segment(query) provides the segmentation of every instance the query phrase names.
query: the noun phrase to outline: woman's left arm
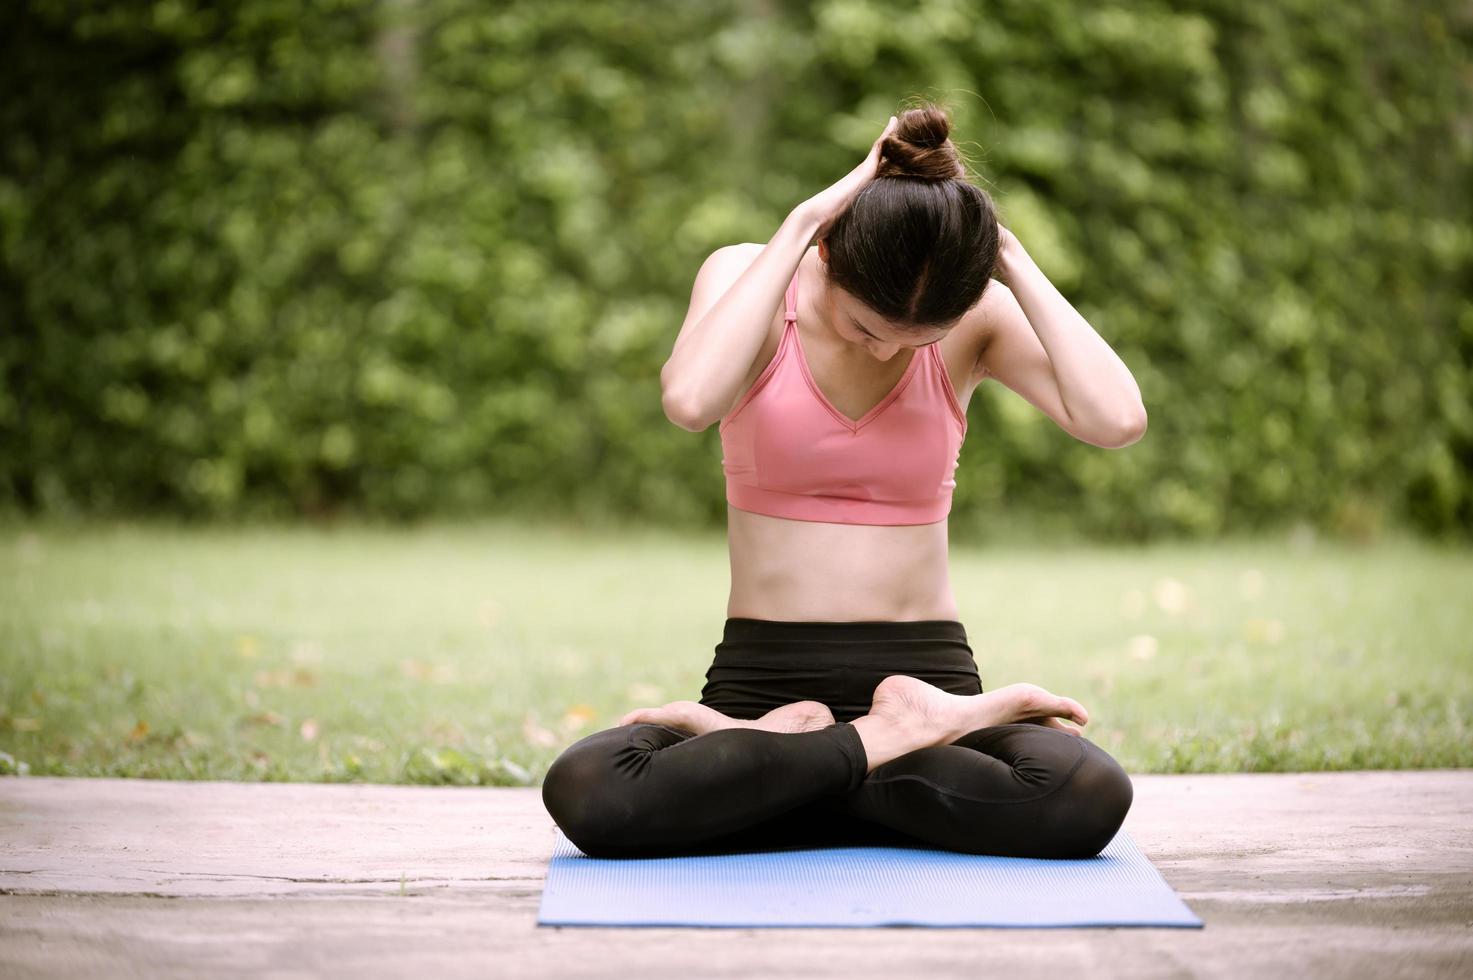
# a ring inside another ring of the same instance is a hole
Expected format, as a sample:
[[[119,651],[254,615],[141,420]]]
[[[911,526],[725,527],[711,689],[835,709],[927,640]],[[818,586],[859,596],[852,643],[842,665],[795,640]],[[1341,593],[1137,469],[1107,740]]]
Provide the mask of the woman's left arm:
[[[1047,353],[1054,372],[1059,395],[1071,419],[1083,427],[1103,431],[1113,430],[1128,433],[1135,442],[1145,430],[1147,418],[1139,387],[1123,361],[1053,285],[1011,232],[999,225],[1002,241],[999,259],[999,272]]]

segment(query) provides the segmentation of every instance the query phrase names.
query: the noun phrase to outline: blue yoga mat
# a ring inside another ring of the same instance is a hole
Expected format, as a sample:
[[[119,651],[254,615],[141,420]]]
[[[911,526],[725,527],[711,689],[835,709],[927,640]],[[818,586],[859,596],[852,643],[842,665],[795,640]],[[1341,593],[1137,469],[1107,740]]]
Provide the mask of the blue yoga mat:
[[[959,927],[1204,926],[1122,829],[1098,856],[1074,861],[981,856],[921,847],[893,846],[846,846],[646,858],[597,859],[585,855],[558,829],[538,916],[539,925],[762,927],[936,926]]]

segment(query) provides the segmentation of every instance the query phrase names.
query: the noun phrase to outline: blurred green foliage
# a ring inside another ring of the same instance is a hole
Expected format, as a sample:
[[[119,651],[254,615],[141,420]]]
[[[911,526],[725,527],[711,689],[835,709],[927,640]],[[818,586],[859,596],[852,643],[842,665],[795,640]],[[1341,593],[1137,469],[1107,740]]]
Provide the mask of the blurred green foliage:
[[[1298,520],[1359,536],[1396,523],[1447,536],[1473,534],[1473,120],[1472,17],[1466,4],[1284,0],[1271,4],[990,0],[645,2],[417,0],[29,1],[0,8],[0,255],[0,509],[38,513],[166,511],[216,519],[359,511],[394,518],[489,511],[647,517],[672,525],[719,525],[725,515],[716,429],[692,436],[663,418],[658,382],[701,260],[722,243],[767,240],[789,209],[851,168],[889,115],[908,99],[934,97],[952,106],[957,138],[1025,247],[1134,371],[1151,417],[1146,438],[1119,453],[1077,442],[996,382],[974,395],[951,523],[960,536],[984,535],[1005,510],[1052,514],[1095,536],[1207,535]]]

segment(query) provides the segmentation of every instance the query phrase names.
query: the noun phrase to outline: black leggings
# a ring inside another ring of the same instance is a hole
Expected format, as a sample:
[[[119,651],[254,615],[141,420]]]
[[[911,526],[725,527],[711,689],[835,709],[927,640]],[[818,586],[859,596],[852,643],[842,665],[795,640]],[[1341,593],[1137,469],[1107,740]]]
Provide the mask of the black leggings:
[[[634,724],[594,732],[571,745],[554,760],[542,783],[543,804],[572,843],[592,857],[633,857],[813,846],[870,844],[934,847],[971,853],[1046,858],[1077,858],[1097,855],[1116,834],[1133,800],[1132,782],[1116,760],[1088,739],[1035,723],[1014,723],[978,729],[951,743],[911,751],[867,773],[866,755],[853,719],[868,713],[875,685],[891,674],[908,674],[956,695],[978,695],[983,690],[964,628],[955,620],[822,622],[728,618],[700,702],[738,719],[754,719],[779,706],[808,699],[825,703],[837,722],[816,732],[776,733],[737,728],[699,734],[660,725]]]

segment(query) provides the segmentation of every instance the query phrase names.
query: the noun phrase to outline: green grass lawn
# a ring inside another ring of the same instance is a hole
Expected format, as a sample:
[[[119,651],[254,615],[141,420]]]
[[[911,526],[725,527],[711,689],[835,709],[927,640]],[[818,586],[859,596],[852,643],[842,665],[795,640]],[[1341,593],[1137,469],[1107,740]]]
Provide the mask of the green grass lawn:
[[[483,523],[395,530],[370,527],[185,530],[160,524],[17,525],[0,528],[0,771],[210,779],[535,784],[559,749],[637,706],[697,697],[724,619],[727,573],[724,538]],[[1473,766],[1473,555],[1403,540],[1364,547],[1278,540],[1120,549],[1077,545],[952,547],[953,583],[986,688],[1028,680],[1083,701],[1093,717],[1085,732],[1134,772]]]

